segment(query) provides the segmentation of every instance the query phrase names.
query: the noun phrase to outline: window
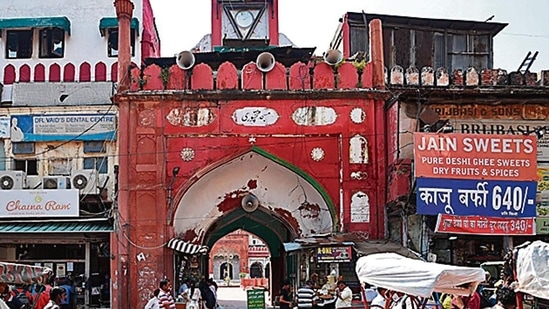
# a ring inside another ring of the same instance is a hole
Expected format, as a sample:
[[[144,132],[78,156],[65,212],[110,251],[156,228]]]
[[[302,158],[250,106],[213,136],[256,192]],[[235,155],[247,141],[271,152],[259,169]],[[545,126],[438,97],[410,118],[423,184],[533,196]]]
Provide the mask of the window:
[[[64,38],[65,32],[63,29],[55,28],[47,28],[39,31],[40,43],[40,49],[39,58],[62,58],[64,55]]]
[[[35,152],[35,144],[32,142],[13,142],[12,145],[12,152],[14,155],[21,154],[34,154]]]
[[[86,153],[105,153],[106,151],[106,146],[104,141],[84,141],[83,144],[83,152]]]
[[[108,157],[92,157],[88,158],[84,158],[84,169],[94,169],[98,171],[98,173],[103,174],[107,174],[108,172]]]
[[[32,42],[33,30],[7,30],[6,54],[6,58],[11,59],[27,59],[32,57]]]
[[[25,171],[27,175],[38,175],[38,166],[37,162],[39,162],[35,159],[23,160],[14,159],[14,170]]]
[[[491,67],[490,60],[491,56],[491,52],[490,48],[491,44],[491,37],[487,35],[455,34],[448,34],[448,44],[447,48],[452,64],[452,69],[460,69],[465,70],[469,67],[482,68],[486,68]]]
[[[48,174],[53,176],[56,175],[63,176],[67,176],[71,174],[72,160],[70,159],[56,158],[58,159],[50,159],[49,161],[48,170],[49,168]]]
[[[107,28],[108,38],[108,56],[111,57],[117,57],[118,55],[119,48],[118,39],[118,28],[109,28],[108,30]],[[135,56],[135,32],[133,29],[131,32],[130,45],[131,43],[131,56]]]

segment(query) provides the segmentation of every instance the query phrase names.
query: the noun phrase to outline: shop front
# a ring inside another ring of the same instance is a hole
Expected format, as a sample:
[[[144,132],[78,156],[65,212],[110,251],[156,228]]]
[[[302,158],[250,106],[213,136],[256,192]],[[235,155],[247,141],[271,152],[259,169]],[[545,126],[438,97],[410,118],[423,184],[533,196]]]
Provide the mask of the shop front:
[[[79,190],[11,190],[0,193],[0,204],[5,206],[0,209],[0,261],[9,262],[52,268],[55,278],[55,285],[67,285],[73,288],[74,297],[70,300],[74,308],[96,307],[101,308],[110,308],[110,265],[111,255],[109,251],[110,244],[109,240],[110,234],[113,230],[112,222],[107,218],[84,218],[79,216],[79,208],[71,205],[79,205]]]
[[[328,294],[334,294],[337,281],[344,280],[353,292],[355,301],[362,300],[361,284],[356,275],[355,265],[359,257],[377,253],[393,252],[409,258],[420,259],[419,254],[395,242],[388,240],[373,240],[363,239],[352,233],[342,233],[326,236],[297,239],[293,242],[284,243],[287,259],[293,268],[289,273],[293,281],[293,286],[297,288],[305,284],[306,280],[312,280],[317,288]]]
[[[183,283],[188,281],[192,284],[198,283],[201,279],[206,278],[208,274],[205,271],[205,259],[209,250],[207,246],[192,244],[176,238],[172,238],[167,244],[167,247],[173,250],[174,256],[174,265],[175,275],[174,273],[175,282],[173,285],[175,290],[177,291]]]

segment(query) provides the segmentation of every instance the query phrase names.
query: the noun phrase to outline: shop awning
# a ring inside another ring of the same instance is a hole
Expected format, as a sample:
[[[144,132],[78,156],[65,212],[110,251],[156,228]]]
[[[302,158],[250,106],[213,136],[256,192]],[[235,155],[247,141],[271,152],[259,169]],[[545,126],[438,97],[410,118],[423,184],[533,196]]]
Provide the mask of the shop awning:
[[[353,246],[356,244],[353,242],[344,241],[342,242],[335,242],[331,241],[333,242],[306,242],[308,243],[291,242],[283,243],[284,248],[287,253],[304,249],[308,249],[322,247],[348,246]]]
[[[184,241],[180,239],[173,238],[168,242],[167,247],[168,247],[178,252],[189,255],[204,254],[208,252],[208,247],[206,246],[189,243]]]
[[[118,19],[115,17],[102,17],[99,24],[99,29],[102,36],[106,35],[105,34],[105,29],[112,28],[117,28],[118,26]],[[139,20],[136,18],[132,18],[130,25],[131,29],[136,30],[140,29],[139,28]]]
[[[325,235],[317,237],[312,237],[297,239],[292,242],[283,243],[284,248],[287,253],[304,249],[308,249],[322,247],[349,246],[353,247],[358,256],[364,256],[376,253],[396,253],[409,258],[417,259],[421,259],[420,254],[393,241],[387,240],[367,240],[361,239],[355,235],[350,233],[340,233],[342,234]]]
[[[112,232],[113,228],[112,224],[104,221],[98,222],[0,222],[0,233],[72,233],[95,232]]]
[[[355,250],[359,256],[364,256],[379,253],[396,253],[402,256],[414,259],[421,259],[421,255],[418,253],[410,249],[405,247],[398,243],[388,240],[366,240],[364,241],[357,241],[354,246]]]
[[[0,19],[0,29],[13,29],[36,28],[59,28],[65,30],[70,36],[70,21],[67,17],[63,16],[61,17],[48,17],[26,18],[6,18]]]

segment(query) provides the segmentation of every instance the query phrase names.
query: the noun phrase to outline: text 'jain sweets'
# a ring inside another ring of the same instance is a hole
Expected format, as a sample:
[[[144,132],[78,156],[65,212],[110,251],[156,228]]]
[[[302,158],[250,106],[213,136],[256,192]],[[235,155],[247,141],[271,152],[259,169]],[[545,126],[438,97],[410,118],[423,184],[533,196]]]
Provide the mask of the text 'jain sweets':
[[[422,136],[416,148],[422,151],[456,151],[488,153],[530,153],[534,152],[533,139],[511,137],[507,138],[497,137],[466,137],[462,139],[448,136]]]

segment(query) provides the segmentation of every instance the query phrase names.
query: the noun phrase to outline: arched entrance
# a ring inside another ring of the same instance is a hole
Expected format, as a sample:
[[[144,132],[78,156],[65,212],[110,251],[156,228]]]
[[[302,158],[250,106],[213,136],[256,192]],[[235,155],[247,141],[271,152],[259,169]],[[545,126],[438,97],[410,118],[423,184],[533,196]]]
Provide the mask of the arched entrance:
[[[220,161],[199,172],[192,178],[193,182],[187,184],[178,194],[180,198],[173,220],[175,234],[182,239],[211,247],[224,236],[239,229],[252,233],[263,239],[270,252],[270,262],[272,273],[278,275],[272,278],[272,285],[278,289],[282,281],[288,277],[283,243],[292,241],[297,238],[337,231],[337,217],[333,203],[321,185],[311,176],[294,166],[256,147],[246,152],[230,159]],[[242,199],[252,193],[257,199],[258,208],[242,208]],[[203,269],[207,275],[211,270]]]
[[[262,278],[263,276],[263,268],[261,263],[257,262],[254,262],[250,267],[250,277],[253,278]]]
[[[219,278],[224,279],[228,277],[228,278],[232,279],[234,278],[233,271],[233,265],[229,263],[226,262],[222,264],[221,265],[220,267]]]

